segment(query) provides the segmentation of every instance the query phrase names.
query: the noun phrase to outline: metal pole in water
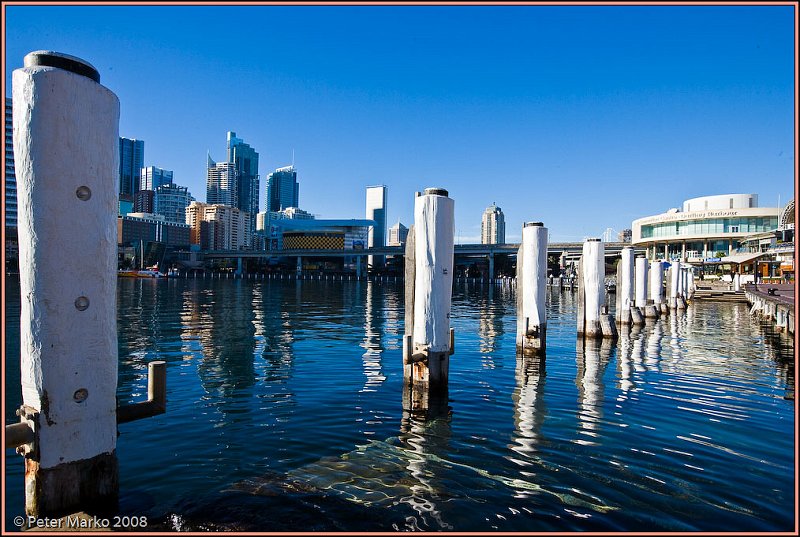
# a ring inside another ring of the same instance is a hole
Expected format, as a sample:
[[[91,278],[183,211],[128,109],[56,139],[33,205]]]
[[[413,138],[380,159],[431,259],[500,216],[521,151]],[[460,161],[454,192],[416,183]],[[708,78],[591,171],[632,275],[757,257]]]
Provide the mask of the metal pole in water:
[[[415,198],[415,220],[407,240],[405,263],[406,269],[406,318],[404,344],[404,377],[412,392],[412,406],[426,406],[431,392],[443,392],[447,388],[449,368],[449,357],[452,351],[451,338],[450,315],[454,257],[454,201],[448,197],[448,192],[440,188],[429,188]]]
[[[523,225],[522,240],[517,256],[517,325],[516,348],[518,353],[529,354],[545,354],[546,346],[546,310],[545,306],[546,294],[547,259],[547,239],[548,231],[541,222],[530,222]]]
[[[34,431],[33,445],[20,446],[25,458],[25,494],[27,515],[41,517],[84,509],[90,506],[113,508],[118,494],[116,399],[118,354],[116,316],[119,131],[119,100],[115,94],[100,84],[98,71],[82,59],[52,51],[36,51],[24,56],[24,67],[13,71],[13,125],[19,209],[19,258],[22,301],[20,319],[22,397],[21,419]],[[54,218],[53,208],[70,213],[70,218]]]

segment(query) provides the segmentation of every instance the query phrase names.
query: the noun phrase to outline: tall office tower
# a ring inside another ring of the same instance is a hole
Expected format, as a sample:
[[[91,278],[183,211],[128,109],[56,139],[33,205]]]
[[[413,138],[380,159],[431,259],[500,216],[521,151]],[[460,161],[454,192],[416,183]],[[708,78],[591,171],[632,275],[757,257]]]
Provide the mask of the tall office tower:
[[[167,170],[152,166],[148,167],[142,169],[139,190],[148,190],[155,191],[159,186],[167,184],[172,184],[173,180],[173,171]]]
[[[237,195],[238,203],[236,207],[252,215],[251,226],[255,225],[255,216],[259,211],[259,181],[258,166],[259,154],[241,139],[236,137],[236,133],[228,131],[227,136],[227,160],[234,165],[237,173]]]
[[[407,239],[408,233],[408,228],[398,221],[395,225],[391,226],[388,231],[388,235],[387,246],[401,246],[405,245]]]
[[[140,190],[141,170],[143,168],[144,154],[144,141],[120,137],[119,142],[119,195],[125,199],[132,200],[135,193]]]
[[[386,246],[386,233],[387,223],[386,216],[387,194],[387,187],[382,185],[366,187],[366,219],[375,221],[374,226],[370,227],[368,237],[368,248]],[[379,268],[383,266],[385,261],[385,256],[368,256],[367,264],[375,268]]]
[[[297,182],[297,173],[294,166],[281,167],[269,174],[267,182],[267,212],[275,212],[280,211],[289,207],[299,207],[299,186]]]
[[[179,223],[184,224],[186,221],[185,210],[194,199],[188,191],[188,187],[176,185],[172,183],[163,184],[156,188],[154,194],[153,213],[164,216],[167,222]]]
[[[505,244],[505,220],[502,210],[494,203],[484,211],[482,219],[481,232],[481,244]]]
[[[17,196],[13,146],[12,98],[6,98],[5,101],[5,227],[17,228]]]
[[[207,190],[206,203],[211,204],[218,204],[233,207],[238,207],[237,174],[234,164],[229,162],[219,163],[214,161],[208,155],[207,166]]]

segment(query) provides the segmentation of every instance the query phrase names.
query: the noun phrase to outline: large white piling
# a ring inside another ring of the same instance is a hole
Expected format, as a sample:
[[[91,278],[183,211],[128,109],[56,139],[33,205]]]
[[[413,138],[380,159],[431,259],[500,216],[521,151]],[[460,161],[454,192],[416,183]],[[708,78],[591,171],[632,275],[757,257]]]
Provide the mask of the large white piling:
[[[678,288],[676,304],[678,309],[685,309],[686,305],[687,289],[687,270],[685,266],[682,262],[676,262],[675,265],[677,267],[678,275]]]
[[[406,334],[404,338],[404,371],[406,383],[411,383],[423,391],[446,389],[449,369],[449,357],[453,348],[453,336],[450,326],[450,315],[454,260],[454,201],[449,198],[446,190],[438,188],[429,188],[415,198],[415,215],[413,235],[413,257],[406,256],[406,298],[412,298],[412,304],[406,304]],[[409,280],[409,264],[413,264],[413,278]]]
[[[679,262],[673,261],[668,271],[668,282],[669,286],[668,301],[668,305],[670,309],[676,309],[678,304],[679,294],[680,272]]]
[[[659,260],[651,261],[650,268],[650,298],[658,308],[664,301],[664,267],[663,262]]]
[[[647,259],[643,256],[638,256],[635,260],[635,306],[641,311],[643,311],[647,303],[648,281],[648,266]]]
[[[634,250],[630,247],[624,247],[621,252],[621,258],[618,266],[617,277],[616,300],[616,319],[618,324],[626,325],[631,323],[631,308],[634,304]]]
[[[541,222],[530,222],[523,225],[522,240],[517,257],[517,326],[516,347],[518,353],[529,354],[544,354],[546,345],[546,311],[545,307],[546,295],[547,255],[547,237],[548,231]]]
[[[616,337],[617,333],[614,323],[605,311],[605,298],[604,277],[605,271],[604,244],[598,237],[584,241],[583,251],[579,266],[578,277],[578,294],[577,331],[578,335],[588,338]]]
[[[658,318],[666,308],[664,301],[664,275],[663,263],[659,260],[655,260],[650,263],[649,278],[649,295],[648,304],[645,308],[645,318]]]
[[[25,457],[26,513],[40,517],[89,507],[113,506],[118,490],[116,400],[118,351],[116,322],[119,102],[115,94],[100,84],[98,72],[83,60],[55,52],[39,51],[26,55],[23,68],[13,71],[13,123],[17,189],[21,304],[20,325],[21,348],[20,359],[23,405],[21,416],[35,432],[33,449],[22,447]]]

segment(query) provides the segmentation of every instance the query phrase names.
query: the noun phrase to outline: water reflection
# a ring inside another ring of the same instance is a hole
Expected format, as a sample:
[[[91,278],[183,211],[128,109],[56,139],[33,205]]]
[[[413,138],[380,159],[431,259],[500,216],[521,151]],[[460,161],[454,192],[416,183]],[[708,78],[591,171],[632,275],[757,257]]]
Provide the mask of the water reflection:
[[[514,432],[512,436],[513,443],[509,446],[516,453],[523,456],[523,460],[513,458],[514,462],[522,466],[526,466],[530,464],[527,459],[537,452],[537,447],[541,442],[541,429],[545,418],[546,410],[543,393],[545,385],[545,356],[526,356],[519,354],[517,358],[517,363],[515,372],[516,386],[512,396],[512,400],[514,404]]]
[[[381,358],[383,350],[381,337],[384,330],[383,312],[386,310],[383,290],[374,282],[368,281],[366,287],[364,329],[364,340],[361,346],[367,350],[362,356],[364,374],[366,378],[365,384],[361,391],[366,392],[374,391],[386,378],[382,371]]]
[[[393,524],[395,530],[417,531],[429,528],[448,530],[455,528],[444,520],[439,504],[447,501],[447,497],[450,493],[442,483],[442,469],[432,465],[432,461],[438,461],[445,458],[449,450],[448,444],[451,436],[450,417],[446,405],[446,399],[433,402],[432,407],[438,409],[437,416],[428,415],[428,419],[420,419],[412,412],[404,412],[401,424],[401,433],[399,437],[399,445],[404,449],[409,482],[409,494],[399,496],[398,503],[408,505],[416,514],[412,516],[406,516],[403,525]]]
[[[604,387],[603,378],[613,347],[613,342],[607,338],[597,339],[585,338],[578,338],[576,349],[577,371],[576,383],[578,387],[578,410],[579,428],[578,433],[589,438],[579,438],[574,442],[585,445],[598,445],[594,439],[598,437],[599,426],[603,418]]]

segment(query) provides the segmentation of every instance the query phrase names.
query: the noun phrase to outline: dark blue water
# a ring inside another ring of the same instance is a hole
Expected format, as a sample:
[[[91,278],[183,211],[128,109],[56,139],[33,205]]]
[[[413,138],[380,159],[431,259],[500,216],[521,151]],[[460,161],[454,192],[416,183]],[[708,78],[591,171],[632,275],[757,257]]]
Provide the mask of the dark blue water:
[[[544,361],[515,357],[514,291],[509,287],[455,286],[452,317],[457,351],[451,358],[449,400],[428,421],[402,413],[403,292],[401,284],[373,282],[119,279],[119,397],[125,402],[146,399],[146,363],[158,359],[168,362],[168,413],[119,427],[118,449],[122,514],[148,516],[150,528],[191,530],[308,531],[450,530],[455,531],[792,531],[794,527],[794,368],[792,340],[772,333],[749,315],[745,304],[696,302],[683,312],[622,335],[616,343],[581,345],[576,343],[574,293],[553,291],[548,298],[548,349]],[[11,281],[7,310],[7,424],[19,402],[19,291]],[[7,450],[6,524],[23,510],[22,459]]]

